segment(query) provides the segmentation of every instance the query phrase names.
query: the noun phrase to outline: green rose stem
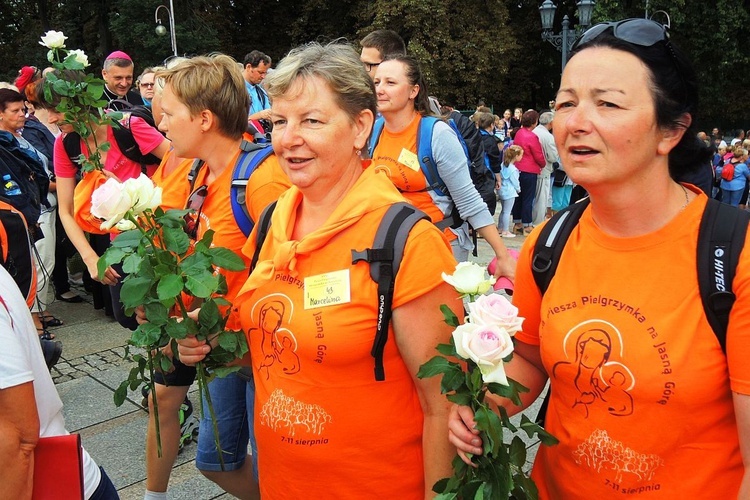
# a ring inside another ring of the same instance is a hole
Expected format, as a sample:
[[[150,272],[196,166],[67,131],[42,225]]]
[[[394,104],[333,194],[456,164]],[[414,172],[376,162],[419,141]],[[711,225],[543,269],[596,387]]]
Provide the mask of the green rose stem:
[[[212,420],[213,433],[215,442],[219,456],[221,470],[225,471],[225,464],[223,458],[223,452],[220,445],[220,437],[214,408],[206,379],[206,370],[203,362],[199,362],[196,366],[198,377],[199,392],[206,400],[210,416]],[[162,449],[160,435],[160,428],[158,406],[153,382],[155,373],[154,366],[154,358],[152,349],[147,349],[148,364],[151,382],[148,385],[150,386],[154,410],[158,457],[162,458]],[[151,235],[151,231],[157,228],[153,214],[143,213],[145,221],[148,226],[148,230],[143,228],[139,221],[135,216],[132,211],[128,211],[124,218],[132,222],[141,233],[149,242],[152,248],[157,248],[155,240]],[[183,320],[188,319],[188,311],[180,295],[175,298]],[[202,397],[201,399],[201,417],[203,415]],[[158,345],[154,344],[154,349],[159,349]]]

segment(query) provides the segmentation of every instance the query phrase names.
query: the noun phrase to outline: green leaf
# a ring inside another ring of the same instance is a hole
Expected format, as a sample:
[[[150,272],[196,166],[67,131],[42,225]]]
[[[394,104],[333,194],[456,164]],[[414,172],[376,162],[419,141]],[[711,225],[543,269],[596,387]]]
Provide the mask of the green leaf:
[[[201,307],[198,317],[198,322],[210,332],[212,332],[215,326],[218,325],[222,318],[219,309],[215,302],[211,300],[207,300]]]
[[[207,250],[211,258],[211,262],[216,266],[228,271],[241,271],[247,268],[242,258],[230,249],[222,247],[214,247]]]
[[[521,406],[520,393],[530,392],[527,388],[510,378],[508,380],[509,385],[505,385],[496,383],[492,383],[487,385],[488,390],[492,393],[509,399],[517,406]]]
[[[421,366],[417,374],[417,378],[427,378],[452,371],[454,366],[459,367],[456,363],[451,362],[442,356],[435,356]]]
[[[173,363],[169,356],[163,355],[161,357],[160,355],[159,365],[162,372],[167,373],[173,368]]]
[[[149,290],[152,284],[152,279],[145,277],[139,277],[135,275],[129,275],[124,281],[120,293],[121,301],[126,308],[131,307],[137,307],[145,302],[145,297]]]
[[[105,252],[100,259],[104,259],[106,266],[111,266],[111,265],[120,263],[124,257],[129,254],[121,248],[113,247],[109,247]]]
[[[520,468],[525,464],[526,460],[526,448],[525,444],[519,436],[514,436],[513,440],[511,441],[509,453],[512,463],[517,464]]]
[[[187,251],[190,245],[190,239],[183,229],[164,227],[163,232],[164,240],[167,250],[176,254],[181,255]]]
[[[210,229],[203,233],[201,240],[198,243],[201,252],[206,252],[210,249],[212,244],[215,231]]]
[[[114,392],[113,397],[114,403],[117,407],[121,406],[124,402],[127,396],[128,385],[130,384],[128,380],[122,382]]]
[[[149,349],[158,344],[161,336],[161,328],[157,325],[150,323],[145,323],[139,325],[135,331],[131,334],[131,342],[137,346]]]
[[[131,253],[124,258],[122,262],[123,266],[123,271],[128,274],[137,273],[140,266],[140,264],[143,259],[141,256],[136,253]]]
[[[153,302],[144,305],[146,317],[150,323],[152,323],[156,325],[163,326],[167,324],[169,317],[169,312],[168,308],[161,303],[157,302]]]
[[[458,357],[454,343],[448,344],[439,344],[436,349],[439,353],[445,356],[454,357]]]
[[[193,296],[201,298],[208,298],[215,292],[218,287],[218,278],[210,273],[205,272],[200,274],[192,276],[188,276],[186,280],[186,286],[187,288]]]
[[[455,391],[464,386],[465,380],[465,376],[463,370],[457,364],[453,364],[452,369],[444,373],[441,383],[441,393],[447,393]]]
[[[179,321],[175,318],[171,317],[173,318],[169,318],[165,327],[165,331],[171,338],[179,340],[187,337],[188,333],[188,323],[185,321]]]
[[[206,255],[199,253],[193,253],[181,261],[178,266],[180,272],[187,276],[207,271],[210,269],[211,261]]]
[[[455,327],[459,326],[459,321],[457,317],[449,307],[445,304],[441,304],[440,309],[443,315],[445,323],[455,328]]]
[[[445,492],[447,485],[449,481],[449,478],[442,478],[435,483],[432,488],[432,491],[436,493],[441,493]]]
[[[520,428],[526,432],[527,436],[531,438],[536,434],[542,443],[549,446],[558,444],[559,440],[545,430],[544,428],[533,422],[524,414],[521,417]]]
[[[162,276],[157,285],[157,295],[160,300],[172,299],[178,296],[182,292],[183,286],[183,281],[182,276],[171,274],[170,275]]]
[[[134,249],[138,247],[142,237],[142,233],[137,228],[132,230],[126,231],[119,234],[111,243],[111,247],[124,248],[130,248]]]
[[[237,348],[238,344],[238,340],[236,335],[231,332],[224,332],[219,335],[219,345],[224,349],[229,352],[234,352]]]
[[[472,400],[471,394],[466,393],[458,392],[454,394],[450,394],[446,396],[448,400],[456,404],[465,406],[469,406]]]
[[[478,393],[482,388],[484,384],[482,378],[481,371],[473,363],[469,363],[470,370],[466,376],[466,381],[467,385],[472,393]]]

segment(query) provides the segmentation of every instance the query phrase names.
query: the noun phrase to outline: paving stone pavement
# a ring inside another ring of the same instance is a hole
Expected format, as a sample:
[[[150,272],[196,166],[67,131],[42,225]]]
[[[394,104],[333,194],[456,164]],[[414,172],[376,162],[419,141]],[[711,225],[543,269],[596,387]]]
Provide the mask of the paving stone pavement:
[[[65,325],[51,330],[64,345],[62,357],[51,373],[64,404],[64,412],[68,429],[81,434],[84,446],[98,464],[104,467],[124,500],[143,499],[145,484],[144,446],[148,414],[140,405],[141,393],[130,393],[121,407],[115,407],[112,393],[126,377],[131,365],[122,359],[130,332],[122,327],[100,310],[93,310],[90,297],[78,287],[86,302],[74,304],[58,301],[49,304],[49,311],[64,321]],[[177,458],[170,481],[169,499],[234,499],[202,476],[195,468],[196,443],[188,443]],[[478,256],[471,259],[485,266],[493,256],[488,245],[480,238]],[[503,240],[509,248],[520,248],[524,237]],[[188,394],[197,410],[199,406],[195,388]],[[533,460],[535,448],[531,442],[528,460]],[[533,416],[537,412],[532,409],[527,412]]]

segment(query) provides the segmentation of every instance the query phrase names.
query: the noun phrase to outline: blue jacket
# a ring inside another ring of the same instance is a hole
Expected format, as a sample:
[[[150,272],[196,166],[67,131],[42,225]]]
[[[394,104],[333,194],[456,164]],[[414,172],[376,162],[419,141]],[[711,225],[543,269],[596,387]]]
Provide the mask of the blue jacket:
[[[722,178],[720,188],[729,191],[735,191],[744,189],[748,178],[750,180],[750,168],[744,163],[736,163],[734,166],[734,175],[731,181],[728,181]],[[723,169],[729,165],[729,161],[725,165],[717,167],[716,172],[717,176],[721,176]]]
[[[520,173],[513,163],[502,166],[501,173],[502,181],[500,191],[500,197],[502,200],[506,200],[517,197],[521,190],[519,179]]]

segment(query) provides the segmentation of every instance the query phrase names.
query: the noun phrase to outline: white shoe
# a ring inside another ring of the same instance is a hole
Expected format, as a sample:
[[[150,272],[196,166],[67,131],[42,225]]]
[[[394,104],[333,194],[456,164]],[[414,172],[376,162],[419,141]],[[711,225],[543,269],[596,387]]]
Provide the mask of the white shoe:
[[[516,234],[506,231],[501,233],[501,237],[504,238],[515,238],[516,236]]]

